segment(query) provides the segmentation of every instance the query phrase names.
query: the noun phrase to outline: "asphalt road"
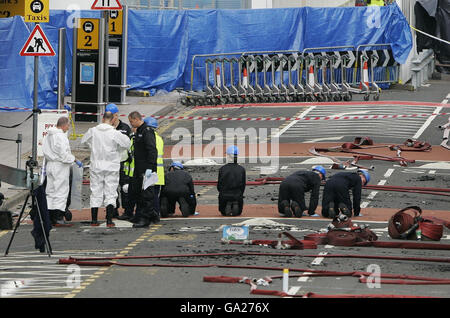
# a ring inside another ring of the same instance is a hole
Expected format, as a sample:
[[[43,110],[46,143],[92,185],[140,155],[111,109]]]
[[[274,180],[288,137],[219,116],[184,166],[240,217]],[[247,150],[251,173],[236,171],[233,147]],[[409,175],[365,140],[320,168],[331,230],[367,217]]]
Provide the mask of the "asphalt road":
[[[320,258],[318,253],[337,254],[439,257],[449,259],[450,251],[321,246],[313,250],[276,250],[266,246],[249,246],[222,244],[222,226],[249,221],[249,239],[276,239],[280,232],[287,231],[300,239],[307,234],[325,230],[330,220],[280,218],[275,214],[269,218],[187,218],[164,219],[146,229],[131,229],[129,224],[118,222],[117,228],[109,229],[103,227],[93,228],[77,221],[72,228],[54,228],[50,236],[54,253],[51,258],[34,250],[30,224],[21,225],[8,257],[0,257],[0,290],[2,297],[13,298],[46,297],[91,298],[99,297],[164,298],[178,299],[177,303],[166,310],[176,313],[182,312],[183,306],[190,298],[195,305],[207,303],[209,299],[219,299],[222,312],[226,300],[245,299],[269,301],[267,296],[250,294],[250,286],[245,284],[208,283],[203,281],[205,276],[224,276],[261,278],[267,276],[282,275],[282,268],[291,268],[290,275],[316,270],[328,270],[344,272],[365,271],[376,268],[383,274],[404,274],[448,279],[450,266],[446,263],[377,260],[358,258]],[[322,294],[363,294],[449,297],[449,285],[399,285],[383,284],[376,286],[358,282],[358,276],[300,278],[291,276],[289,280],[289,292],[299,296],[311,292]],[[419,161],[407,167],[402,167],[390,162],[368,162],[375,165],[371,184],[434,187],[450,188],[450,169],[446,161]],[[402,208],[409,205],[418,205],[429,210],[448,210],[450,200],[446,197],[431,197],[427,195],[363,190],[363,205],[368,208]],[[151,258],[135,260],[121,260],[121,264],[145,264],[153,266],[101,266],[81,267],[56,264],[59,259],[68,257],[137,256],[184,254],[233,253],[239,252],[266,253],[261,255],[233,255],[194,257]],[[286,176],[296,170],[307,170],[324,159],[305,157],[282,157],[277,163],[276,170],[269,171],[272,163],[244,163],[250,181],[265,175]],[[185,109],[177,114],[242,117],[298,116],[309,107],[264,108],[249,108],[202,110]],[[448,86],[439,81],[420,92],[408,92],[386,93],[385,99],[414,100],[441,102],[448,94]],[[330,135],[320,135],[325,129],[319,126],[313,126],[304,131],[302,125],[296,123],[287,128],[280,138],[280,142],[302,142],[319,138],[330,138]],[[275,184],[261,187],[247,187],[245,203],[275,205],[279,189]],[[253,122],[245,126],[239,122],[205,122],[199,132],[201,137],[208,127],[223,132],[228,128],[286,128],[289,122]],[[396,126],[407,130],[388,132],[381,127],[376,142],[389,142],[390,134],[397,141],[413,137],[426,121],[410,120]],[[176,128],[183,129],[195,137],[194,125],[187,121],[161,121],[161,132],[167,145],[178,143],[171,135]],[[419,138],[435,145],[440,143],[443,134],[435,127],[446,121],[447,117],[439,116],[424,129]],[[187,167],[196,180],[213,180],[217,178],[218,166],[201,165]],[[213,187],[198,186],[197,190],[199,205],[217,204],[217,190]],[[338,141],[353,141],[354,137],[371,132],[371,125],[351,130],[351,123]],[[387,234],[387,223],[362,221],[377,233],[379,240],[391,240]],[[276,278],[267,286],[257,286],[261,289],[281,291],[283,280]],[[11,236],[9,231],[0,232],[0,252],[5,250]],[[450,244],[449,233],[446,229],[440,244]],[[84,207],[88,206],[89,188],[84,186]],[[249,266],[253,268],[226,268],[222,265]],[[416,109],[410,111],[434,111],[434,108]],[[363,112],[375,110],[367,107],[354,111]],[[256,269],[255,266],[266,266],[274,269]],[[198,264],[216,266],[202,267],[191,267]],[[323,111],[319,105],[313,111]],[[389,122],[389,128],[397,124]],[[275,256],[267,253],[279,253]]]

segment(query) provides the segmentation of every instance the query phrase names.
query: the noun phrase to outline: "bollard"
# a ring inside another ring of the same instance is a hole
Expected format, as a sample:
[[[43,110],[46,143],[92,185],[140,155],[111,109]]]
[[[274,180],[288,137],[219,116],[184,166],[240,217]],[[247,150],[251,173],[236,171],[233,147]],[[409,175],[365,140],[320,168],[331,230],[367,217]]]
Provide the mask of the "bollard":
[[[289,287],[289,269],[283,269],[283,292],[288,293]]]

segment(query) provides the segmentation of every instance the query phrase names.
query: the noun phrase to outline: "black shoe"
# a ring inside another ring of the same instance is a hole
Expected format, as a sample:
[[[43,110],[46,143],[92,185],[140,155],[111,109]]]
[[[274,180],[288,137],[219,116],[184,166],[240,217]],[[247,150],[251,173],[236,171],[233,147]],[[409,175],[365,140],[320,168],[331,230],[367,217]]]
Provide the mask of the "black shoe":
[[[106,208],[106,226],[109,227],[114,227],[115,225],[115,224],[112,220],[114,212],[114,206],[112,205],[108,205]]]
[[[99,223],[97,219],[98,215],[98,208],[91,208],[91,220],[92,220],[90,224],[92,225],[90,226],[99,226]]]
[[[150,222],[147,222],[143,220],[139,220],[139,221],[133,224],[133,228],[147,228],[150,224]]]
[[[232,216],[232,202],[230,201],[228,201],[225,208],[225,215],[228,216]]]
[[[239,211],[239,205],[238,201],[233,201],[232,204],[232,211],[231,209],[232,216],[238,216],[240,214]]]
[[[157,212],[152,219],[151,217],[150,223],[156,224],[160,222],[160,216]]]
[[[56,223],[53,225],[56,227],[65,227],[72,226],[72,224],[66,222],[64,219],[65,212],[64,212],[60,210],[55,210],[55,214],[57,219],[56,218]]]
[[[191,211],[190,207],[188,203],[184,197],[180,197],[178,201],[180,206],[180,210],[184,218],[185,217],[189,217],[187,216],[191,215]]]
[[[284,213],[279,213],[285,217],[292,217],[292,213],[290,208],[290,204],[289,201],[285,200],[284,200],[280,203],[281,207],[281,211]]]
[[[67,221],[71,221],[72,219],[72,214],[70,210],[66,209],[65,214],[64,212],[64,217],[66,220]]]
[[[303,210],[302,212],[300,205],[295,201],[292,201],[291,204],[291,209],[295,216],[296,217],[301,218],[303,214]]]
[[[125,213],[123,214],[118,216],[117,219],[120,220],[131,221],[131,220],[133,217],[134,216],[129,214]]]
[[[339,211],[343,214],[350,218],[352,217],[352,214],[344,203],[340,203],[339,206]]]
[[[336,213],[334,209],[334,202],[330,202],[329,206],[328,217],[332,219],[334,219],[336,215]]]

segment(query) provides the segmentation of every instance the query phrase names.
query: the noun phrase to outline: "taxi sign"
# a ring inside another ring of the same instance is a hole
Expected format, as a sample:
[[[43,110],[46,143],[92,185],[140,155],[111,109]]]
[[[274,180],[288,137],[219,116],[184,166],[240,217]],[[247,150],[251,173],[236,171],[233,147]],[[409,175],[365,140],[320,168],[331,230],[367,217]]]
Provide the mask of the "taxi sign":
[[[49,0],[25,0],[24,22],[45,23],[49,22]]]
[[[123,33],[123,11],[121,10],[111,10],[109,13],[109,17],[108,21],[109,27],[109,34],[116,35],[122,35]]]
[[[99,50],[99,35],[100,23],[99,19],[91,18],[83,18],[79,19],[77,35],[77,49],[86,50]]]
[[[41,27],[37,24],[31,33],[25,44],[20,52],[20,56],[55,56],[55,52],[52,47]]]

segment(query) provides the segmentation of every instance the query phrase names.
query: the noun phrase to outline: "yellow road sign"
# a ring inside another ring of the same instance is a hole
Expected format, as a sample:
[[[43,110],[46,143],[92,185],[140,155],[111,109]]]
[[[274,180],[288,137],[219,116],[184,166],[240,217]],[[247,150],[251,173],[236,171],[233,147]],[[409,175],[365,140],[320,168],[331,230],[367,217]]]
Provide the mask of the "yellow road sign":
[[[0,18],[5,18],[12,17],[17,15],[24,16],[24,0],[16,0],[2,1],[0,0]]]
[[[121,10],[113,10],[109,11],[109,34],[116,35],[122,35],[123,33],[123,11]]]
[[[77,49],[92,50],[99,50],[99,39],[100,23],[100,19],[90,18],[80,18],[78,24]]]
[[[25,0],[25,4],[24,21],[27,22],[41,23],[45,23],[49,22],[49,0]]]

